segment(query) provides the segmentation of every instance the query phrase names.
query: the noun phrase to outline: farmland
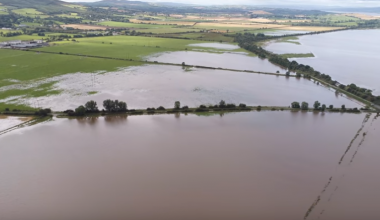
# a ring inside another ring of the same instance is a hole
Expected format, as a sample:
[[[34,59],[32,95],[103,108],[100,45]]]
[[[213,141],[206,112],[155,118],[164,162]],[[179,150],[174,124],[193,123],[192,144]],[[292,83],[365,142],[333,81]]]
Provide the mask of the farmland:
[[[5,99],[10,101],[17,98],[19,96],[35,97],[46,96],[60,93],[52,88],[52,83],[39,84],[33,85],[33,83],[39,80],[46,79],[69,73],[75,73],[77,72],[88,73],[100,71],[113,71],[119,68],[124,67],[140,65],[140,63],[114,60],[108,60],[93,58],[47,54],[32,52],[15,51],[0,49],[0,69],[2,70],[0,73],[0,100]],[[26,105],[17,105],[0,102],[0,109],[6,108],[4,107],[22,109],[30,109],[30,107]]]

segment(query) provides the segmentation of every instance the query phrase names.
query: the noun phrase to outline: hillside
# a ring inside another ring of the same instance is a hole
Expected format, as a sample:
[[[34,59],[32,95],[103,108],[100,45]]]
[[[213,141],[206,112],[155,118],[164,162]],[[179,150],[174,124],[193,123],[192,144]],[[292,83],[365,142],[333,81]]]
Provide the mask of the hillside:
[[[78,9],[73,8],[65,6],[65,5],[69,4],[68,3],[57,0],[0,0],[0,3],[4,6],[10,6],[16,8],[33,8],[38,10],[47,14],[55,13],[59,13],[64,11],[77,12],[78,12]]]

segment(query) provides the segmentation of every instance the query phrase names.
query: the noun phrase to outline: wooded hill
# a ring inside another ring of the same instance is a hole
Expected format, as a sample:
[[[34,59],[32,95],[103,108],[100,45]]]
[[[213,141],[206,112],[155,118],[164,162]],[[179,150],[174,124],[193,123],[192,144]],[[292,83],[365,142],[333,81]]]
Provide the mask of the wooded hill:
[[[59,13],[64,11],[67,12],[79,12],[79,10],[77,9],[65,6],[66,5],[71,4],[69,3],[57,0],[0,0],[0,3],[4,6],[10,6],[16,8],[32,8],[36,9],[41,12],[48,14],[55,13]]]

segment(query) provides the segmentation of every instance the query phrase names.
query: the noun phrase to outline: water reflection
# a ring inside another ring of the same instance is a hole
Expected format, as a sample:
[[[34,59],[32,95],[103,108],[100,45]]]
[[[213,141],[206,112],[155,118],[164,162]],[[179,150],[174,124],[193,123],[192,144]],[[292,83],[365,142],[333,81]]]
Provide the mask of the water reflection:
[[[91,116],[89,117],[78,117],[74,119],[80,124],[84,124],[95,125],[97,122],[98,124],[99,118],[98,116]]]

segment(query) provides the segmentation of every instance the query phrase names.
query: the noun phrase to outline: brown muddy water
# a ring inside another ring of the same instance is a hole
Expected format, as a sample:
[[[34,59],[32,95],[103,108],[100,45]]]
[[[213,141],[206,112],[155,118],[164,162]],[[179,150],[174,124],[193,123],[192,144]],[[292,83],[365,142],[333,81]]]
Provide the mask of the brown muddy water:
[[[4,116],[0,115],[0,132],[18,125],[30,120],[32,118],[28,117],[22,117]]]
[[[104,99],[116,99],[126,101],[130,109],[163,106],[167,108],[172,107],[175,101],[181,101],[182,105],[193,107],[201,105],[216,104],[222,99],[229,103],[268,106],[288,106],[294,101],[307,101],[311,105],[317,100],[323,104],[339,107],[344,104],[348,107],[359,107],[360,105],[324,87],[305,79],[288,78],[281,76],[277,76],[217,70],[189,69],[184,70],[180,67],[148,65],[150,66],[135,67],[99,74],[87,74],[83,73],[69,74],[26,85],[20,85],[18,89],[24,89],[48,82],[57,82],[53,88],[62,92],[58,95],[54,95],[36,98],[24,97],[17,97],[16,102],[23,104],[27,103],[32,106],[36,103],[43,107],[47,107],[57,110],[73,109],[91,100],[97,101],[100,108]],[[8,88],[1,89],[14,89],[14,84]]]
[[[345,220],[358,219],[380,219],[377,204],[380,197],[378,189],[380,175],[377,169],[380,155],[378,130],[380,123],[371,116],[361,130],[367,132],[366,139],[358,150],[355,140],[340,166],[338,162],[362,125],[365,114],[266,112],[248,112],[213,116],[177,115],[143,116],[72,119],[56,119],[51,122],[15,131],[0,137],[0,219],[73,219],[158,219],[175,220],[179,219],[200,220],[219,219],[302,220],[311,205],[321,193],[331,176],[340,180],[329,185],[339,188],[330,202],[326,202],[324,196],[307,219]],[[368,218],[350,218],[353,216],[363,216]],[[313,216],[320,213],[323,208],[323,216]],[[356,158],[350,164],[353,154]],[[361,133],[357,140],[362,141]],[[341,172],[346,175],[341,179]]]

